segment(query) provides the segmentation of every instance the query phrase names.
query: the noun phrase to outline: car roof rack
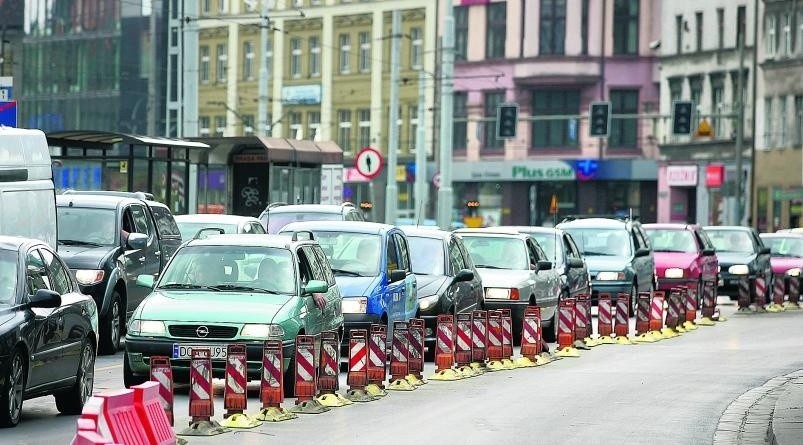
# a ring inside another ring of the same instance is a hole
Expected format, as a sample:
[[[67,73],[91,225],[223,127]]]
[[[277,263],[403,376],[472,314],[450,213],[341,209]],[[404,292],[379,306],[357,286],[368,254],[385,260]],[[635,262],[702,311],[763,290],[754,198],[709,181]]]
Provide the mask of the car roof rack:
[[[289,204],[285,202],[273,202],[267,206],[267,209],[270,209],[281,206],[285,206]]]
[[[576,214],[574,215],[568,215],[563,218],[561,222],[568,222],[583,219],[597,218],[608,219],[612,219],[625,222],[630,221],[639,221],[641,217],[637,215],[629,216],[624,216],[613,214]]]
[[[67,189],[62,192],[62,194],[69,195],[77,194],[84,195],[93,195],[108,196],[123,197],[153,201],[155,196],[151,193],[139,191],[134,192],[116,191],[94,190],[89,190],[85,191],[79,190]]]
[[[312,231],[306,230],[299,230],[292,233],[291,241],[315,241],[314,235]]]
[[[204,228],[199,230],[192,239],[205,239],[212,235],[212,236],[217,235],[221,235],[225,234],[225,230],[221,228],[213,227]]]

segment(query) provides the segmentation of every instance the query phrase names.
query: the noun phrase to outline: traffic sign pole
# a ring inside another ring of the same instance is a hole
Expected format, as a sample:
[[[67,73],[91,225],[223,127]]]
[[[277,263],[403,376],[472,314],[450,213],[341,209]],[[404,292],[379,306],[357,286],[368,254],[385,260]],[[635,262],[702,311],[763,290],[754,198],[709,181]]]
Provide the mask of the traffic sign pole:
[[[392,24],[390,90],[389,106],[388,157],[388,166],[385,202],[385,224],[396,224],[398,201],[398,187],[396,182],[397,152],[399,145],[399,129],[397,123],[399,116],[399,62],[401,23],[401,12],[395,9],[392,13]]]
[[[441,185],[438,191],[438,205],[437,222],[441,229],[451,230],[453,198],[452,179],[453,123],[453,85],[454,63],[454,27],[453,4],[452,0],[445,0],[444,10],[445,12],[442,42],[441,81],[441,94],[440,107],[441,111],[440,126],[440,147],[439,168],[441,175]]]

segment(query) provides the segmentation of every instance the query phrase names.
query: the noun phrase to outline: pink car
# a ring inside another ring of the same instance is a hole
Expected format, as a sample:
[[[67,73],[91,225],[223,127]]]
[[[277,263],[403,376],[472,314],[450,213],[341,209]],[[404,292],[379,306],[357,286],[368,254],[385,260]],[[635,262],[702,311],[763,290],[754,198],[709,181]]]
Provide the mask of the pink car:
[[[654,253],[656,272],[658,284],[657,289],[667,291],[674,287],[681,285],[697,290],[698,297],[702,292],[702,283],[706,281],[718,281],[718,262],[713,245],[700,226],[692,224],[645,224],[644,228],[650,239],[650,243]]]
[[[762,233],[760,236],[765,245],[771,249],[771,264],[773,275],[777,277],[784,276],[800,276],[803,268],[803,233],[787,231],[776,233]]]

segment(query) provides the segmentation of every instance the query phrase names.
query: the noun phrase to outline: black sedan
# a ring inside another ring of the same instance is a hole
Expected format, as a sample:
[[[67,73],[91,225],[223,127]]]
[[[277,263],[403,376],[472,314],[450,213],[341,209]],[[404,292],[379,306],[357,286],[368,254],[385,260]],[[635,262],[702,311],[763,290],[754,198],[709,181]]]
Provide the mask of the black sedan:
[[[773,278],[770,257],[770,249],[766,247],[756,231],[750,227],[732,226],[704,226],[704,231],[714,245],[720,269],[720,281],[718,289],[719,294],[728,295],[733,301],[738,299],[739,281],[746,276],[750,281],[750,301],[753,302],[756,294],[755,287],[755,278],[762,275],[766,280],[767,289],[771,292]]]
[[[429,357],[433,356],[436,334],[436,320],[438,315],[462,313],[484,308],[483,287],[479,276],[461,239],[451,232],[429,228],[401,227],[408,239],[412,270],[415,273],[418,285],[418,299],[419,307],[417,316],[425,320],[425,341]]]
[[[68,269],[53,250],[39,241],[21,238],[0,236],[0,427],[17,426],[21,417],[23,400],[53,394],[55,398],[57,409],[65,414],[80,414],[85,403],[92,394],[97,343],[98,313],[96,305],[92,298],[80,293]]]

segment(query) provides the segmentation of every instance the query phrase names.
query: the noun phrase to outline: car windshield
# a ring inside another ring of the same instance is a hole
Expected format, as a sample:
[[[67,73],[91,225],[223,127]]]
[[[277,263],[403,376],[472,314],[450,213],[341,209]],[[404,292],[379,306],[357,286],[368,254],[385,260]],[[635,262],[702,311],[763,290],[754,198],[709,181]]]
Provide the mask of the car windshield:
[[[526,248],[525,243],[522,239],[509,237],[467,235],[463,234],[462,238],[467,249],[474,263],[476,268],[483,268],[517,270],[529,270],[528,254]]]
[[[646,231],[654,252],[671,252],[696,253],[698,249],[693,233],[691,231],[682,229],[647,229]]]
[[[231,224],[221,224],[213,222],[177,222],[182,240],[187,240],[192,239],[197,235],[200,230],[205,229],[216,228],[223,229],[226,234],[236,233],[237,229],[237,225]]]
[[[626,257],[632,255],[632,250],[628,232],[623,229],[578,228],[565,228],[572,236],[577,243],[582,254],[586,256],[607,256]]]
[[[377,276],[379,272],[380,261],[382,257],[382,239],[380,235],[348,232],[321,231],[313,230],[314,239],[319,243],[330,262],[333,273],[337,276]]]
[[[296,295],[296,277],[293,259],[290,250],[257,246],[221,246],[197,245],[184,247],[178,251],[163,274],[157,288],[172,289],[260,292]]]
[[[741,230],[707,230],[707,233],[716,251],[734,253],[755,253],[755,248],[749,232]]]
[[[773,237],[771,238],[763,238],[763,241],[766,246],[770,248],[772,257],[790,257],[799,258],[803,257],[803,238],[799,237]]]
[[[334,221],[343,220],[343,216],[339,213],[313,212],[281,212],[277,213],[268,213],[267,220],[267,232],[270,234],[276,234],[285,226],[293,222],[300,221]]]
[[[410,255],[413,273],[423,275],[445,275],[444,268],[443,240],[438,239],[423,237],[408,236],[409,251]]]
[[[118,244],[119,234],[116,228],[116,213],[114,209],[107,209],[72,207],[58,207],[57,211],[58,239],[59,244],[66,245],[79,245],[112,246]]]
[[[541,247],[545,253],[547,258],[551,260],[554,259],[558,259],[562,258],[562,255],[556,251],[555,247],[558,234],[552,233],[546,233],[541,232],[537,233],[529,233],[536,241]]]
[[[16,298],[17,274],[17,252],[10,250],[0,249],[0,306],[12,304]]]

